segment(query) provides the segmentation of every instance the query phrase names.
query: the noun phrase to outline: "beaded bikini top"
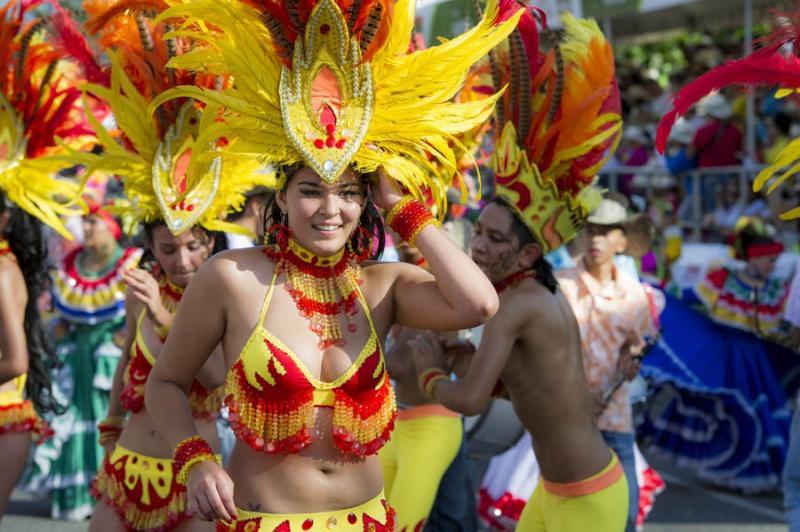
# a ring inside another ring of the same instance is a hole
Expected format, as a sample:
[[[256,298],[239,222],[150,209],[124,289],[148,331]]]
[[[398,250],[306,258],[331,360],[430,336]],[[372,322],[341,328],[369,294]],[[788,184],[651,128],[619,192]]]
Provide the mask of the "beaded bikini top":
[[[228,374],[226,404],[230,409],[230,424],[237,437],[254,449],[270,454],[289,454],[299,452],[313,443],[311,431],[315,421],[315,407],[333,407],[333,441],[343,453],[362,456],[374,454],[386,443],[393,428],[397,410],[393,391],[385,365],[379,338],[360,289],[357,296],[370,325],[370,336],[355,362],[333,382],[323,382],[314,377],[295,353],[263,326],[278,274],[276,269],[266,296],[257,325]]]
[[[144,394],[146,381],[155,363],[155,358],[144,340],[142,333],[142,325],[146,310],[143,310],[138,319],[135,339],[131,347],[130,359],[123,377],[124,387],[121,396],[122,407],[133,413],[137,413],[144,409]],[[210,391],[196,380],[192,384],[188,397],[193,417],[198,419],[213,420],[218,417],[224,393],[224,386]]]

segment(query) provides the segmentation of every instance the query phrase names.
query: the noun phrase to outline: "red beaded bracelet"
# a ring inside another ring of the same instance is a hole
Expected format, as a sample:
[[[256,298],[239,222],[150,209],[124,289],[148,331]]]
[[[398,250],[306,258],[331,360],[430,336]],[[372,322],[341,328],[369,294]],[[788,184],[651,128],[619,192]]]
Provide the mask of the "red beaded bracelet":
[[[125,417],[108,417],[97,423],[98,439],[98,443],[102,446],[112,441],[118,440],[124,427],[125,421]]]
[[[387,212],[386,223],[405,241],[411,246],[416,246],[416,239],[420,232],[428,225],[436,223],[435,219],[424,205],[412,197],[406,196]]]
[[[219,459],[214,453],[208,442],[198,435],[194,435],[181,441],[176,447],[173,454],[174,468],[177,472],[176,479],[179,484],[185,485],[187,480],[189,470],[195,465],[206,460],[213,460],[219,463]]]

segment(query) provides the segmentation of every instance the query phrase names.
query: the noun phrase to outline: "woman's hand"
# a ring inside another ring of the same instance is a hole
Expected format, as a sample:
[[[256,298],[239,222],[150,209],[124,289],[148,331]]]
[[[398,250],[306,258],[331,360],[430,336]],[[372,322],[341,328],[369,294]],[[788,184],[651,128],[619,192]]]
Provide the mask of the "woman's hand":
[[[105,441],[102,445],[104,452],[105,456],[110,457],[114,450],[117,444],[119,438],[115,438],[115,439],[109,441]]]
[[[134,297],[144,305],[148,316],[157,327],[163,327],[169,324],[171,320],[171,315],[163,305],[160,294],[158,282],[148,271],[139,268],[122,271],[122,277],[126,284],[130,287],[133,292]]]
[[[190,514],[206,521],[213,521],[218,519],[226,521],[231,521],[237,519],[236,507],[233,499],[234,485],[228,474],[214,460],[206,460],[193,466],[189,471],[187,481],[187,509]]]
[[[387,176],[382,167],[377,170],[378,179],[377,186],[372,188],[372,197],[377,206],[388,211],[403,198],[402,192],[394,180]]]

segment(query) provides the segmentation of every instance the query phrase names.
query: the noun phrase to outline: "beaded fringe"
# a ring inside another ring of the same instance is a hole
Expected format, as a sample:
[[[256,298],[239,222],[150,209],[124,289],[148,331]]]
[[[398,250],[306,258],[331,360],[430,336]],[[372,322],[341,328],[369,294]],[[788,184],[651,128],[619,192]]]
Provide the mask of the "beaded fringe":
[[[231,427],[239,438],[255,449],[271,454],[278,453],[297,452],[312,444],[310,432],[315,420],[313,390],[304,391],[288,401],[267,401],[255,390],[249,387],[240,361],[229,372],[228,383],[229,394],[224,402],[230,410]],[[344,452],[363,456],[375,454],[388,440],[396,417],[396,408],[394,392],[388,377],[384,378],[379,390],[368,402],[360,402],[353,399],[342,390],[335,390],[333,422],[333,436],[338,448]]]
[[[369,402],[356,401],[341,390],[336,390],[336,398],[334,406],[333,427],[333,437],[337,445],[343,452],[362,456],[375,454],[388,440],[393,429],[397,413],[393,389],[387,375],[385,376],[382,385],[376,394],[372,396]]]
[[[237,362],[228,374],[227,388],[229,393],[225,400],[225,404],[230,410],[229,418],[232,429],[237,436],[253,448],[270,454],[298,452],[311,444],[310,430],[314,422],[313,389],[295,394],[291,400],[279,401],[267,401],[247,383],[241,362]]]
[[[144,407],[144,395],[146,382],[152,369],[149,362],[136,344],[134,344],[134,352],[124,376],[124,388],[120,398],[122,406],[128,411],[135,413],[140,412]],[[188,397],[194,419],[213,420],[218,418],[225,390],[221,388],[210,390],[204,387],[199,382],[193,381]]]
[[[174,482],[167,498],[160,501],[160,505],[156,508],[144,509],[139,505],[140,501],[131,495],[125,485],[124,478],[126,474],[125,467],[127,456],[112,464],[107,456],[90,488],[91,495],[98,501],[102,500],[114,509],[128,531],[164,532],[171,530],[184,520],[189,519],[190,515],[186,511],[185,489]]]
[[[54,433],[50,427],[36,412],[32,403],[28,400],[23,400],[22,402],[0,406],[0,434],[8,432],[31,432],[34,443],[38,445],[50,438]]]

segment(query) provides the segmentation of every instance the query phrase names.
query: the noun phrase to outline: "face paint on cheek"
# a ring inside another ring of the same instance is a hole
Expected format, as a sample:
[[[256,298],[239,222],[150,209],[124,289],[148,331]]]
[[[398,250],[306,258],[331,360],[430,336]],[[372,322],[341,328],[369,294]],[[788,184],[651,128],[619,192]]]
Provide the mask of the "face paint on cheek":
[[[498,279],[502,277],[513,265],[516,258],[516,255],[513,249],[505,249],[499,256],[497,261],[490,267],[490,271],[493,278]]]

